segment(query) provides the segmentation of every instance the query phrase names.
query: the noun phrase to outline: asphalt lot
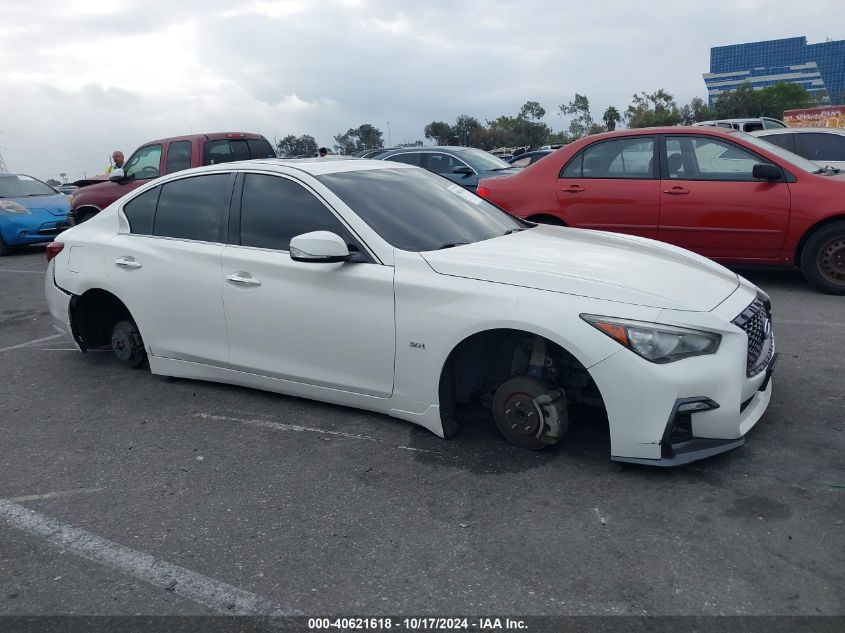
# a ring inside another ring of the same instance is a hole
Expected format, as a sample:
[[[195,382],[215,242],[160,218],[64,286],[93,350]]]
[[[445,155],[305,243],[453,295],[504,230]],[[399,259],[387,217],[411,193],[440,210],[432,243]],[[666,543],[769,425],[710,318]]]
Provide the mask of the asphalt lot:
[[[43,296],[44,249],[32,249],[0,259],[0,505],[0,614],[197,614],[296,611],[307,614],[845,614],[845,298],[817,294],[794,272],[740,271],[772,295],[780,358],[771,407],[740,450],[679,469],[662,470],[611,463],[600,422],[578,426],[569,442],[541,453],[528,453],[507,445],[494,429],[478,426],[448,442],[407,423],[379,415],[236,387],[182,380],[168,382],[143,370],[128,370],[106,353],[78,354],[54,334]]]

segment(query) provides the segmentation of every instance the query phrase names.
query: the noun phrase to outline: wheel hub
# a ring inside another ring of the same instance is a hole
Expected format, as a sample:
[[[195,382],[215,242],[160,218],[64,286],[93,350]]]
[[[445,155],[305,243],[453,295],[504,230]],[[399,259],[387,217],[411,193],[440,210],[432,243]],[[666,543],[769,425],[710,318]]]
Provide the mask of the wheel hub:
[[[542,423],[542,419],[537,410],[532,396],[526,393],[514,393],[507,400],[505,406],[505,419],[512,432],[521,436],[536,436]]]
[[[826,244],[819,252],[819,266],[824,275],[833,281],[840,282],[845,282],[845,238],[835,238]]]

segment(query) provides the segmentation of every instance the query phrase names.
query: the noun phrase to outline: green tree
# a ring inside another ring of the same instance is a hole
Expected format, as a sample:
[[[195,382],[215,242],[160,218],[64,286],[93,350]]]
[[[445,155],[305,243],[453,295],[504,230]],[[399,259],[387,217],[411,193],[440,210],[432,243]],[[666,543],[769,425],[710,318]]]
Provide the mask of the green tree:
[[[715,102],[714,107],[717,118],[740,118],[766,116],[781,119],[785,110],[808,107],[815,104],[813,97],[804,87],[797,84],[782,82],[756,91],[748,81],[735,90],[722,93]]]
[[[759,96],[752,86],[750,82],[745,82],[735,90],[721,93],[717,98],[714,104],[714,110],[716,118],[722,119],[727,118],[735,118],[756,117],[761,116]]]
[[[681,124],[687,126],[691,125],[694,123],[709,120],[714,116],[703,99],[697,97],[692,99],[690,103],[683,106],[680,110]]]
[[[625,114],[625,119],[629,128],[637,128],[657,126],[670,126],[679,124],[681,120],[681,115],[672,95],[661,88],[652,94],[643,93],[633,95],[632,102],[628,107]]]
[[[590,107],[588,97],[576,93],[574,99],[567,104],[559,106],[559,115],[569,116],[573,117],[569,127],[569,133],[575,139],[582,138],[588,134],[594,122],[590,112]]]
[[[344,134],[339,134],[334,137],[336,144],[335,149],[338,153],[347,155],[367,149],[374,149],[383,148],[383,134],[379,129],[370,124],[366,123],[356,128],[351,128]]]
[[[546,112],[539,102],[535,101],[527,101],[522,107],[518,116],[523,119],[533,119],[539,121],[545,116]]]
[[[45,182],[48,186],[55,187],[56,187],[62,184],[60,181],[53,178],[48,178]]]
[[[276,149],[280,157],[290,157],[307,155],[312,156],[316,154],[319,146],[313,136],[307,135],[298,136],[292,135],[287,135],[277,143]]]
[[[758,97],[761,116],[765,116],[782,119],[784,111],[794,109],[809,107],[815,105],[813,97],[803,86],[797,84],[784,82],[778,82],[777,84],[758,90]]]
[[[617,125],[622,119],[621,115],[617,109],[613,106],[609,106],[602,116],[607,131],[614,131]]]
[[[474,117],[462,113],[456,120],[455,124],[451,128],[452,134],[451,139],[460,145],[469,146],[474,133],[483,127],[479,121]]]
[[[424,131],[424,135],[426,139],[433,140],[438,145],[448,145],[449,141],[452,136],[452,128],[448,123],[441,121],[434,121],[425,126]]]

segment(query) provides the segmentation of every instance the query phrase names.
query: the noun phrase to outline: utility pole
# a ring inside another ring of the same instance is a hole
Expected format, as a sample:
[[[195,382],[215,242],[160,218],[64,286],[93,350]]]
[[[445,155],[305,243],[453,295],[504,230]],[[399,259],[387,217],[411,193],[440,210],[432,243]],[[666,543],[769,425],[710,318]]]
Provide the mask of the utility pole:
[[[390,127],[390,123],[391,122],[387,121],[388,131],[388,147],[392,147],[391,134]]]

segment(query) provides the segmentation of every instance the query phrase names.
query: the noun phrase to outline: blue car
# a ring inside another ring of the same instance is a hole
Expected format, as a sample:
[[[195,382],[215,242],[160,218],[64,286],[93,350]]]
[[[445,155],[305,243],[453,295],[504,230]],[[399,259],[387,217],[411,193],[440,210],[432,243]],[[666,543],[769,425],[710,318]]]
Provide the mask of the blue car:
[[[373,157],[374,159],[406,163],[422,167],[447,178],[460,185],[474,192],[480,179],[492,176],[510,175],[520,171],[497,157],[481,149],[455,146],[433,147],[409,147],[396,149]]]
[[[69,227],[67,216],[69,208],[69,198],[46,184],[28,175],[0,173],[0,256],[7,254],[11,247],[52,241],[55,236]]]

